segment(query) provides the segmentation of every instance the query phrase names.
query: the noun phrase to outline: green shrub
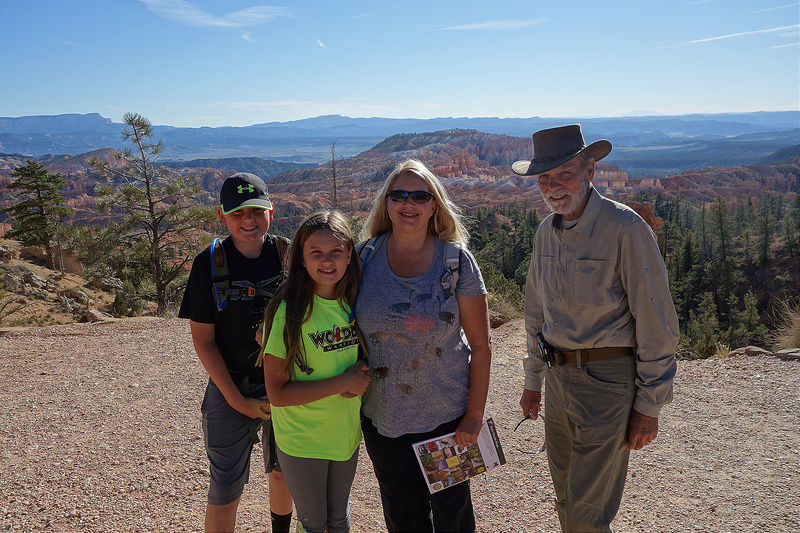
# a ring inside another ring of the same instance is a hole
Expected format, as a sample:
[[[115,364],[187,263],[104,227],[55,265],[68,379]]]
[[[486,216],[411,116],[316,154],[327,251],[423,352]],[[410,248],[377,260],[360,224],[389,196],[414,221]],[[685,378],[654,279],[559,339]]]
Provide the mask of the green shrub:
[[[122,291],[116,293],[112,308],[113,313],[118,316],[139,316],[143,314],[146,309],[146,303],[138,294],[136,289],[130,281],[125,281],[123,285]]]

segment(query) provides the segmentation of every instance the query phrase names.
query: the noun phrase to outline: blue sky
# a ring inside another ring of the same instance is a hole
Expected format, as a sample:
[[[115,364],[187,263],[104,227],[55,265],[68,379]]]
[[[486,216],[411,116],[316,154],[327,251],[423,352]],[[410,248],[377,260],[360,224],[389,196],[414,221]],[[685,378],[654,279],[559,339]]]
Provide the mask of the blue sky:
[[[428,118],[437,117],[576,117],[793,110],[800,108],[800,2],[789,0],[557,0],[295,1],[267,5],[256,0],[3,0],[0,4],[0,117],[96,112],[119,123],[125,111],[136,111],[160,126],[240,126],[334,114],[356,117]]]

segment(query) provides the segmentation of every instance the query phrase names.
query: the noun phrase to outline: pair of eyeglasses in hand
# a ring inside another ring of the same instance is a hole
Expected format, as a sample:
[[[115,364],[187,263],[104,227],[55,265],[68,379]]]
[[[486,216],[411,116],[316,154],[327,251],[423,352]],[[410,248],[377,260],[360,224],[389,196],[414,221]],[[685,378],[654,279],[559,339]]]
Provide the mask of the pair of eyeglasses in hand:
[[[537,455],[541,453],[546,451],[546,445],[544,442],[541,447],[538,451],[527,451],[522,449],[518,447],[518,450],[523,453],[533,455]],[[522,423],[531,418],[532,416],[528,415],[517,423],[514,429],[515,432],[522,424]],[[544,420],[545,418],[543,414],[539,413],[538,417]]]

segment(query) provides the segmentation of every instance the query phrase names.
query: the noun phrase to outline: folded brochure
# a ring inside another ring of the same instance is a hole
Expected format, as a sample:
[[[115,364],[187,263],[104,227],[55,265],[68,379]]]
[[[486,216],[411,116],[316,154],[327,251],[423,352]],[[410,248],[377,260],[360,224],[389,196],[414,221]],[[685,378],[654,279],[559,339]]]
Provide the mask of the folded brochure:
[[[412,445],[431,494],[435,493],[506,463],[500,442],[491,416],[484,421],[476,442],[466,447],[459,446],[455,442],[455,432],[429,440],[417,442]]]

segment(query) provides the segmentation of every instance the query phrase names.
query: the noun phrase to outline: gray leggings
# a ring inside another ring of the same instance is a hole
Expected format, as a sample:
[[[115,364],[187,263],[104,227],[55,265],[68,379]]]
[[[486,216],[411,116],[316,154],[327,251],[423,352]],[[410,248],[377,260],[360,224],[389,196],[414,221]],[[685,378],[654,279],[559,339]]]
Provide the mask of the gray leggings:
[[[326,531],[330,533],[346,533],[350,530],[349,494],[355,475],[358,457],[358,447],[348,461],[338,461],[297,457],[288,455],[277,448],[277,453],[284,477],[295,503],[298,519],[307,533],[322,533]]]

